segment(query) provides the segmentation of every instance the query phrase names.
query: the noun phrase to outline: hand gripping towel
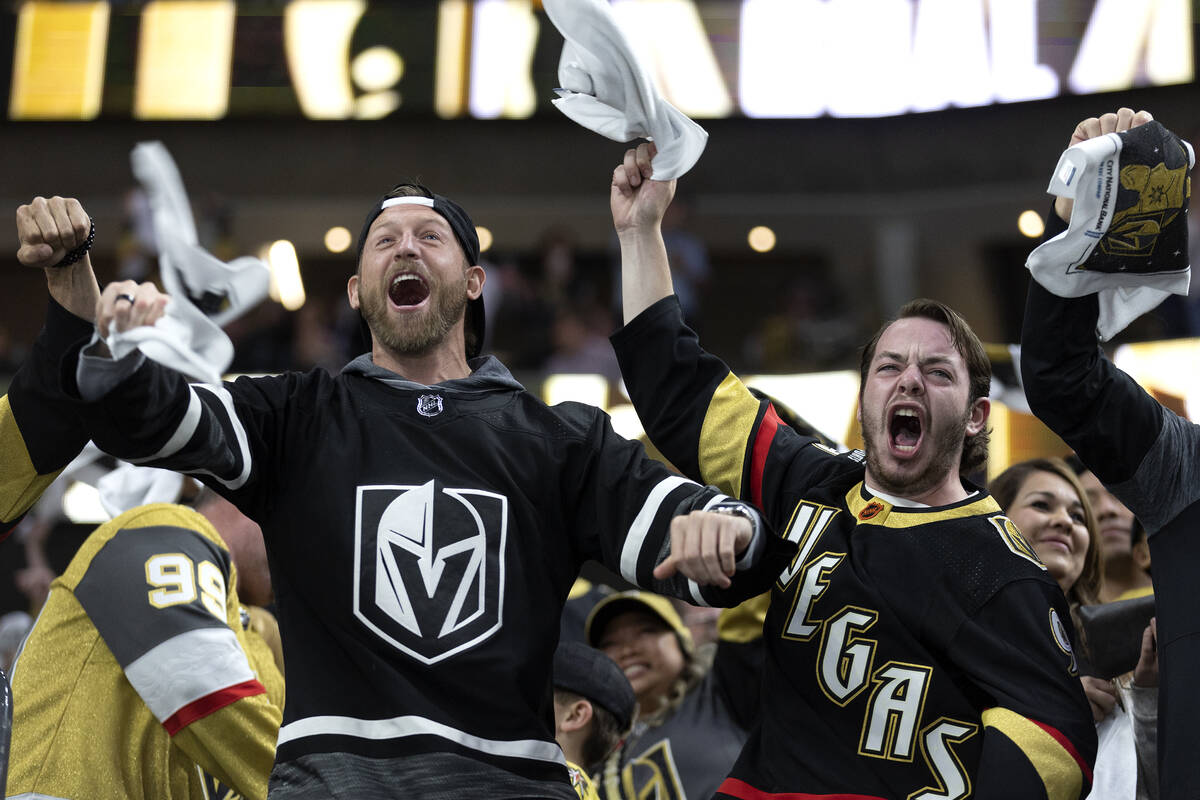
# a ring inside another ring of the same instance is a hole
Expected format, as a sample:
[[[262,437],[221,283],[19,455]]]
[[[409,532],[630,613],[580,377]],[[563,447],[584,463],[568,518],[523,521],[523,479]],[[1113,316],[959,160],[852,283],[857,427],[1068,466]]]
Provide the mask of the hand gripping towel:
[[[1068,229],[1033,250],[1025,266],[1044,288],[1062,297],[1080,297],[1097,292],[1100,309],[1097,333],[1105,342],[1139,316],[1157,306],[1169,293],[1187,295],[1190,277],[1187,241],[1187,211],[1194,154],[1193,147],[1155,121],[1124,132],[1107,134],[1069,147],[1062,155],[1051,178],[1048,193],[1075,201]]]

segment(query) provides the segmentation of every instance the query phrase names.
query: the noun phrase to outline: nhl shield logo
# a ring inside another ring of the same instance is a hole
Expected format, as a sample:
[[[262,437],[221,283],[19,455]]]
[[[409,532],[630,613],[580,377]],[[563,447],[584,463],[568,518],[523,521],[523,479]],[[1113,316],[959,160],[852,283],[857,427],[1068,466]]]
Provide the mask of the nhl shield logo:
[[[445,487],[432,480],[422,485],[360,486],[357,494],[354,615],[389,644],[428,665],[470,648],[487,639],[502,626],[506,543],[507,497],[483,490]]]
[[[443,409],[443,400],[441,396],[437,395],[422,395],[418,398],[417,405],[417,410],[420,415],[427,417],[431,417],[439,415]]]

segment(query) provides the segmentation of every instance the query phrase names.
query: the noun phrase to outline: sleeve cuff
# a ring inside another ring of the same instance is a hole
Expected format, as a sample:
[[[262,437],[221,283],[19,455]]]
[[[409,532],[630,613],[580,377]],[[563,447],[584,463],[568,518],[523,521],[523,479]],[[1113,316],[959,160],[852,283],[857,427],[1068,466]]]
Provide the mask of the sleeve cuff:
[[[760,513],[751,505],[736,501],[727,501],[715,506],[710,510],[743,516],[750,520],[753,530],[751,540],[743,553],[735,562],[735,571],[745,571],[754,566],[760,558],[765,546],[764,525]]]
[[[123,358],[118,360],[98,354],[96,346],[100,341],[98,334],[94,334],[92,339],[80,352],[76,370],[76,382],[80,397],[86,402],[93,402],[102,398],[139,368],[145,360],[144,354],[136,350]]]

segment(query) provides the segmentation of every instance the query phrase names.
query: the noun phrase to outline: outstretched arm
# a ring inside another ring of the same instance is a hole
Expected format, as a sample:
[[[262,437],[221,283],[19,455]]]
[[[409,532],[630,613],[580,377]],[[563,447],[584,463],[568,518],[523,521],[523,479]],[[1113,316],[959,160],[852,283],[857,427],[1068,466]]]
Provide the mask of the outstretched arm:
[[[673,293],[668,258],[661,230],[663,216],[675,192],[676,181],[665,182],[653,180],[652,160],[657,151],[653,142],[648,142],[626,151],[623,162],[614,170],[610,194],[610,206],[621,249],[622,271],[622,295],[624,322],[628,323],[655,302]]]
[[[87,253],[72,264],[60,266],[66,255],[86,242],[92,222],[77,200],[55,196],[49,199],[38,197],[15,211],[19,246],[17,257],[22,266],[44,269],[51,299],[45,325],[35,341],[30,355],[14,377],[7,395],[0,398],[0,528],[0,538],[7,534],[61,471],[82,450],[88,438],[78,418],[76,403],[63,393],[59,379],[60,361],[69,349],[89,335],[100,291]]]

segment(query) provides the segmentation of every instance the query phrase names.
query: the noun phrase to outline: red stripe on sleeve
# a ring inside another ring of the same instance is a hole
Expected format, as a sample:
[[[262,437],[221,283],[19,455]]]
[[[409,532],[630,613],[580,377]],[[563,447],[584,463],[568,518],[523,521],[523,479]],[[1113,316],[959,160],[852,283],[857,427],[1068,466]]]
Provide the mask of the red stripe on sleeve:
[[[718,793],[743,800],[885,800],[880,797],[855,794],[770,793],[759,790],[741,780],[733,778],[728,778],[719,786]]]
[[[188,725],[213,713],[243,698],[265,693],[265,687],[257,680],[253,679],[242,683],[227,687],[200,698],[184,706],[162,723],[169,735],[173,736]]]
[[[772,404],[768,404],[764,417],[759,426],[755,439],[751,457],[751,472],[750,476],[751,500],[758,508],[763,508],[762,497],[762,475],[767,455],[776,432],[781,422]]]
[[[1029,720],[1045,731],[1052,737],[1068,752],[1078,765],[1086,779],[1089,786],[1092,784],[1093,776],[1092,771],[1086,761],[1081,756],[1070,740],[1063,734],[1053,727],[1033,719]]]

